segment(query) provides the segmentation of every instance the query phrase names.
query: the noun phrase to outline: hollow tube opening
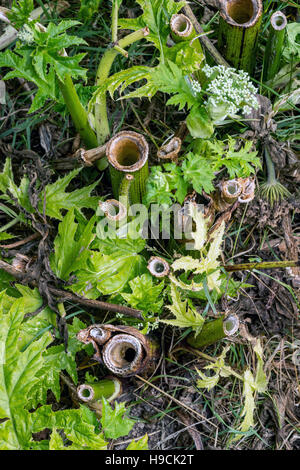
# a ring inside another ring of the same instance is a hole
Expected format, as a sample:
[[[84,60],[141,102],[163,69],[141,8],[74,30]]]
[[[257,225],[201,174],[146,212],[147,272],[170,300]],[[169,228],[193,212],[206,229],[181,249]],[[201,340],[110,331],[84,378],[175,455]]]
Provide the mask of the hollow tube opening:
[[[271,19],[270,21],[272,26],[276,31],[280,31],[284,29],[286,27],[287,23],[287,19],[285,15],[282,12],[278,11],[279,12],[275,12],[271,17]]]
[[[140,341],[131,335],[121,334],[113,337],[104,347],[102,356],[105,364],[111,371],[120,375],[124,375],[129,372],[135,372],[143,357],[142,347]]]
[[[163,259],[159,257],[151,257],[148,264],[148,269],[153,276],[159,277],[163,277],[169,274],[170,268],[168,263]]]
[[[223,321],[223,327],[224,331],[227,336],[232,336],[238,331],[239,327],[239,320],[237,316],[235,315],[228,315]]]
[[[226,192],[227,192],[229,196],[236,197],[240,194],[242,190],[241,186],[237,181],[233,180],[232,181],[228,181],[224,186],[225,193]]]
[[[85,384],[81,384],[77,389],[78,397],[83,401],[88,402],[92,400],[94,396],[94,392],[91,386]]]
[[[142,135],[131,131],[122,131],[112,138],[107,145],[106,151],[108,159],[111,165],[118,170],[128,172],[133,172],[138,170],[144,166],[148,158],[148,144]]]
[[[179,35],[177,36],[187,37],[192,33],[193,29],[192,23],[191,22],[188,17],[182,14],[177,14],[172,16],[171,21],[171,28],[174,34]]]
[[[252,0],[234,0],[227,2],[227,13],[230,18],[236,23],[240,25],[250,22],[254,14],[254,8]]]

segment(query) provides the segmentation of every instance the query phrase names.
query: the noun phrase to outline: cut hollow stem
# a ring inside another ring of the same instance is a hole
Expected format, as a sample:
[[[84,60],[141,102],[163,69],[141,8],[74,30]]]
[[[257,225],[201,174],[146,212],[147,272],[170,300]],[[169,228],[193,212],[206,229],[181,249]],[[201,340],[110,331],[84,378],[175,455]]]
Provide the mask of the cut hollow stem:
[[[89,383],[83,384],[77,387],[77,393],[80,400],[88,403],[98,401],[105,397],[109,402],[120,396],[122,388],[120,380],[116,378],[108,378],[94,383]]]
[[[251,74],[253,70],[255,62],[255,55],[258,42],[258,36],[262,19],[262,4],[261,0],[220,0],[220,7],[221,5],[219,28],[218,46],[220,50],[224,51],[225,58],[237,69],[241,69]]]
[[[154,276],[158,278],[161,278],[169,275],[170,271],[170,267],[167,261],[162,258],[157,256],[154,256],[150,258],[150,259],[147,267],[152,276]]]
[[[282,51],[285,38],[286,29],[287,23],[287,17],[280,11],[276,11],[271,17],[269,34],[265,51],[264,73],[263,76],[264,81],[268,81],[274,78],[279,69],[282,55]]]
[[[86,166],[92,166],[94,162],[106,156],[106,145],[102,145],[95,148],[89,149],[91,150],[80,149],[78,150],[73,158],[77,159],[78,161],[82,163]]]
[[[239,321],[237,315],[231,314],[225,317],[223,316],[217,319],[211,321],[205,322],[201,331],[195,338],[194,333],[188,336],[187,341],[189,345],[195,348],[201,348],[213,344],[218,341],[226,337],[233,336],[238,331],[239,327]]]
[[[176,42],[188,41],[194,38],[196,34],[194,30],[193,24],[189,18],[183,14],[176,14],[171,17],[170,24],[172,38]]]
[[[113,191],[116,198],[119,198],[122,181],[127,174],[133,175],[135,179],[127,181],[130,186],[129,194],[131,204],[141,203],[146,187],[146,181],[148,177],[148,145],[144,137],[140,134],[130,131],[122,131],[114,136],[109,142],[106,147],[106,152],[110,168],[110,172]]]

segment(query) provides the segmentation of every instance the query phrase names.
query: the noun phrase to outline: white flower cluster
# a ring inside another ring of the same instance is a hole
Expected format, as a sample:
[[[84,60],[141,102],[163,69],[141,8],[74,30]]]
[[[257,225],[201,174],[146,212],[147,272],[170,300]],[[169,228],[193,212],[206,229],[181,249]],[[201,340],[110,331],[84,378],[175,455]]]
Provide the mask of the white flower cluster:
[[[195,95],[196,94],[201,92],[201,87],[200,83],[197,80],[191,79],[190,80],[191,87]]]
[[[236,114],[241,108],[244,114],[248,114],[252,108],[258,109],[258,102],[255,95],[258,91],[256,87],[251,83],[248,73],[242,71],[238,71],[233,68],[228,68],[222,65],[210,67],[207,64],[202,70],[208,78],[213,77],[206,90],[210,95],[206,103],[211,108],[223,107],[226,106],[228,115]]]
[[[159,328],[159,321],[158,319],[153,322],[154,323],[149,322],[148,325],[148,332],[153,331]]]
[[[26,44],[32,44],[34,41],[34,37],[33,32],[29,25],[27,24],[25,24],[22,29],[18,32],[17,36],[19,40]]]

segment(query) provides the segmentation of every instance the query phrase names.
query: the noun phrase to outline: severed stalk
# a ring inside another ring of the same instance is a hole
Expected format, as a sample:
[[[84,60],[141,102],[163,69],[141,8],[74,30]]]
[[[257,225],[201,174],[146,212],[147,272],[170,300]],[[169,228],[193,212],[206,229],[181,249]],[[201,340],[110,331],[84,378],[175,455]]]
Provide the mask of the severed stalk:
[[[193,25],[191,21],[188,17],[183,14],[176,14],[171,17],[170,23],[171,33],[172,38],[176,42],[187,41],[192,39],[196,36]]]
[[[253,178],[241,178],[239,179],[241,183],[242,187],[242,192],[238,199],[239,203],[247,203],[253,200],[255,195],[255,182]]]
[[[176,164],[178,160],[178,155],[181,149],[182,142],[180,138],[178,137],[173,137],[169,142],[164,145],[158,150],[157,155],[158,158],[164,160],[169,160],[174,161]]]
[[[283,46],[285,38],[287,22],[287,17],[280,11],[276,11],[271,17],[269,34],[266,46],[265,53],[264,71],[263,76],[264,81],[268,81],[274,78],[280,67],[280,63],[282,55]]]
[[[218,48],[224,51],[225,58],[237,69],[241,69],[251,74],[253,70],[255,62],[255,57],[258,41],[258,36],[262,19],[262,4],[261,0],[220,0],[220,16],[219,27]]]
[[[106,154],[109,162],[111,179],[113,191],[116,198],[119,198],[121,182],[126,174],[131,174],[134,178],[130,185],[130,189],[129,193],[130,197],[130,201],[132,204],[141,203],[146,187],[146,181],[148,177],[148,156],[149,150],[148,145],[144,137],[140,134],[130,131],[122,131],[115,135],[108,143],[106,147]]]
[[[89,149],[91,150],[80,149],[76,152],[73,158],[76,158],[86,166],[91,166],[97,161],[102,158],[106,156],[106,145],[102,145],[95,148]]]
[[[205,347],[214,343],[226,337],[230,337],[236,334],[239,328],[239,322],[238,317],[234,314],[230,314],[227,316],[223,316],[217,319],[211,321],[205,322],[201,331],[196,337],[192,334],[188,336],[187,341],[189,345],[195,348],[200,348]]]
[[[126,206],[119,201],[114,199],[108,199],[110,200],[103,201],[99,201],[99,206],[100,208],[104,213],[107,218],[112,221],[119,222],[124,220],[127,216],[127,210]]]
[[[92,357],[99,362],[103,362],[108,369],[115,375],[123,377],[129,377],[149,370],[156,358],[157,345],[147,336],[143,335],[140,331],[135,328],[127,326],[117,326],[107,324],[103,325],[93,325],[85,329],[80,331],[77,335],[78,340],[86,344],[91,343],[95,350],[95,355]],[[109,334],[106,340],[102,334],[107,331]],[[100,331],[99,337],[94,333],[98,330]]]
[[[112,377],[92,383],[86,383],[78,386],[77,389],[78,398],[82,401],[88,403],[95,402],[100,400],[104,397],[110,402],[120,396],[122,392],[122,386],[120,380],[116,378]]]
[[[142,345],[139,339],[131,335],[125,334],[120,334],[115,336],[104,345],[102,353],[102,359],[107,368],[113,373],[117,375],[126,376],[131,375],[139,369],[143,358],[143,354]]]
[[[170,267],[168,263],[163,258],[156,256],[154,256],[150,258],[150,259],[147,267],[150,273],[154,276],[158,278],[163,278],[161,277],[169,276],[168,275],[170,271]]]
[[[217,190],[211,195],[212,201],[213,209],[219,212],[224,212],[236,202],[241,195],[243,190],[243,187],[241,183],[240,179],[233,179],[231,180],[226,180],[221,182],[218,186]]]

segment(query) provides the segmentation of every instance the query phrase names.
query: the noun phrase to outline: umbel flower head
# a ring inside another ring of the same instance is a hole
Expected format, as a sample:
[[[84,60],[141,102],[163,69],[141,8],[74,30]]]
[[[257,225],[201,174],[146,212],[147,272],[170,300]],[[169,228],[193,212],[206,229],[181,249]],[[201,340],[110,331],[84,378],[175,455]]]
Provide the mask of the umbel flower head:
[[[211,67],[207,65],[203,67],[203,71],[209,80],[209,83],[205,91],[210,95],[205,103],[211,117],[217,120],[223,120],[228,115],[233,115],[242,110],[243,114],[248,114],[252,108],[258,109],[258,102],[256,97],[257,89],[250,81],[250,76],[245,72],[241,70],[239,71],[233,68],[228,68],[222,65]]]
[[[22,29],[18,32],[17,36],[20,41],[26,44],[32,44],[34,41],[34,36],[33,32],[31,28],[28,24],[25,24]]]

